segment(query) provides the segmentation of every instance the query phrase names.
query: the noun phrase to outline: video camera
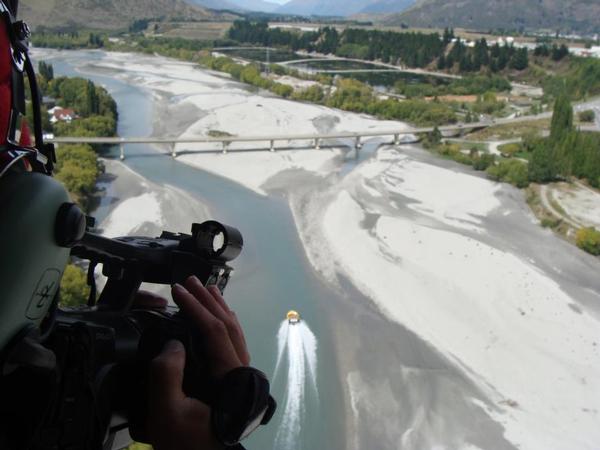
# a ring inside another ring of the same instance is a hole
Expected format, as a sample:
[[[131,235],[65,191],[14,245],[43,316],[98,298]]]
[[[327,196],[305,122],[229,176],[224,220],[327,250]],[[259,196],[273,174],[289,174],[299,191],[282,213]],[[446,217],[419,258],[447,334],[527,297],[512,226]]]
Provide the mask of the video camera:
[[[239,230],[214,221],[192,225],[191,234],[164,232],[159,238],[129,237],[110,239],[92,233],[93,223],[70,199],[64,187],[50,176],[55,162],[54,147],[43,143],[39,96],[32,64],[27,53],[28,28],[14,18],[17,1],[0,0],[0,50],[12,50],[0,54],[0,86],[9,79],[12,98],[6,115],[0,100],[0,119],[8,116],[7,136],[0,136],[0,235],[2,252],[0,260],[0,448],[17,449],[95,450],[121,448],[128,443],[125,431],[140,442],[146,442],[146,382],[149,364],[169,340],[176,339],[185,344],[186,356],[183,389],[187,396],[200,400],[212,407],[212,428],[217,439],[226,446],[242,448],[238,442],[256,428],[269,422],[276,408],[266,376],[256,369],[242,368],[216,380],[207,368],[206,349],[202,332],[175,308],[151,309],[137,306],[134,299],[142,283],[173,285],[195,275],[205,286],[215,285],[223,293],[233,272],[229,264],[242,252],[243,238]],[[59,286],[70,257],[89,261],[87,278],[91,293],[86,306],[68,309],[59,307]],[[28,75],[34,114],[35,146],[22,145],[15,122],[24,112],[24,70]],[[107,281],[98,298],[94,271],[100,264]]]

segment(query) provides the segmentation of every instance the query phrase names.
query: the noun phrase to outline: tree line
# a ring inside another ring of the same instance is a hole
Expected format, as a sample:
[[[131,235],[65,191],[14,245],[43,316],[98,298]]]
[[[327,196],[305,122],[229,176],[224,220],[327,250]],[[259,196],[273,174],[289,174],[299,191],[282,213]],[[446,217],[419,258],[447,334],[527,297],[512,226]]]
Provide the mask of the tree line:
[[[86,33],[77,31],[65,32],[48,31],[39,29],[36,33],[32,34],[31,41],[34,46],[44,48],[75,49],[88,48],[93,49],[105,47],[106,36],[92,32]]]
[[[527,48],[517,48],[507,44],[502,46],[496,44],[490,47],[484,37],[476,42],[473,47],[469,47],[460,38],[456,38],[452,29],[445,29],[443,35],[436,33],[398,32],[347,28],[340,32],[330,26],[314,31],[300,33],[276,28],[269,28],[268,23],[263,21],[255,22],[239,20],[234,22],[228,33],[228,37],[239,42],[270,46],[282,46],[297,50],[303,50],[367,60],[379,60],[385,63],[398,64],[419,68],[428,66],[435,61],[439,70],[453,70],[457,69],[461,72],[476,72],[486,68],[495,73],[506,69],[525,70],[529,65]]]
[[[347,28],[341,32],[332,27],[325,27],[315,31],[298,33],[277,28],[270,29],[267,22],[235,21],[228,33],[228,37],[239,42],[249,43],[267,46],[278,46],[287,47],[293,50],[304,50],[346,57],[370,60],[380,60],[386,63],[403,64],[412,67],[425,67],[433,61],[444,52],[447,44],[438,33],[431,34],[411,32],[402,33],[398,32]]]
[[[467,46],[460,38],[456,38],[455,42],[449,52],[441,54],[437,60],[437,68],[440,70],[446,70],[455,71],[457,68],[460,73],[478,72],[483,68],[489,69],[490,72],[495,73],[501,72],[507,69],[511,69],[521,71],[527,69],[529,65],[528,48],[515,48],[514,46],[507,44],[501,46],[498,42],[490,46],[485,38],[476,41],[472,47]]]

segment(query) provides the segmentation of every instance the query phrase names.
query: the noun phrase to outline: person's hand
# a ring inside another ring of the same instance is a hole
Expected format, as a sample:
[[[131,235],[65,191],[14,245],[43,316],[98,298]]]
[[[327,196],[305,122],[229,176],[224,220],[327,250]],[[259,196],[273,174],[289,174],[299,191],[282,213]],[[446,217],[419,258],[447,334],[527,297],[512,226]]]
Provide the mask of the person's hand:
[[[211,419],[210,408],[205,404],[195,399],[187,397],[182,389],[186,357],[184,345],[177,341],[170,341],[151,365],[148,383],[148,419],[147,428],[150,442],[156,450],[203,450],[222,449],[222,445],[216,441],[211,429]],[[193,276],[185,282],[185,287],[176,284],[172,289],[173,299],[180,309],[198,328],[206,339],[206,350],[213,376],[219,377],[238,367],[249,365],[250,358],[242,329],[235,315],[229,308],[216,287],[206,288]]]

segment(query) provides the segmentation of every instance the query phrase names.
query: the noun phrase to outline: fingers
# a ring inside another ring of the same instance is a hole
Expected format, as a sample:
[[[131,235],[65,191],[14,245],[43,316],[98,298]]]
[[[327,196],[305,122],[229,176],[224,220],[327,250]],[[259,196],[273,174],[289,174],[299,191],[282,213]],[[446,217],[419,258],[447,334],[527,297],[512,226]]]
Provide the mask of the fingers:
[[[201,302],[204,307],[210,311],[215,317],[224,322],[229,321],[229,309],[225,304],[225,308],[214,296],[213,293],[203,286],[201,282],[195,277],[191,277],[186,280],[185,288]]]
[[[177,410],[180,403],[185,399],[185,395],[182,389],[186,357],[185,348],[181,342],[173,340],[168,342],[159,356],[152,361],[148,380],[148,388],[149,404],[150,410],[173,412]]]
[[[242,363],[232,342],[227,327],[223,321],[219,319],[206,308],[198,299],[182,286],[178,285],[174,285],[172,290],[173,298],[175,302],[187,317],[191,319],[200,329],[206,338],[206,349],[213,362],[213,369],[216,375],[220,376],[242,365]]]
[[[232,328],[235,329],[234,333],[236,336],[234,343],[240,359],[244,365],[250,365],[250,356],[247,345],[244,332],[235,312],[229,309],[219,289],[215,286],[210,286],[206,289],[211,293],[218,303],[224,306],[228,312],[229,317],[232,323]]]
[[[249,352],[248,352],[244,334],[241,326],[235,314],[228,307],[219,290],[216,286],[211,286],[206,289],[196,277],[190,277],[186,282],[185,286],[189,292],[195,296],[202,304],[207,309],[218,319],[224,323],[227,329],[229,336],[239,358],[243,365],[248,365],[250,362]]]

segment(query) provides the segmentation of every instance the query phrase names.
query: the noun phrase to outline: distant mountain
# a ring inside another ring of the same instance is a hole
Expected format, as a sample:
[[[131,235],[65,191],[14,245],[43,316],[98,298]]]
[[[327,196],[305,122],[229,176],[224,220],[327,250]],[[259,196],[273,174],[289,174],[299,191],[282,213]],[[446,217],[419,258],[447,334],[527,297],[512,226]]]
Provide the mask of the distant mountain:
[[[230,0],[235,2],[239,7],[245,10],[267,12],[273,12],[278,9],[281,5],[273,2],[262,0]]]
[[[370,13],[374,14],[389,13],[398,13],[403,11],[414,5],[416,0],[380,0],[378,1],[374,1],[361,10],[362,13]]]
[[[186,0],[190,3],[206,8],[218,10],[247,11],[251,11],[272,12],[279,8],[279,4],[263,0]]]
[[[133,20],[164,17],[191,20],[205,20],[215,18],[215,14],[199,7],[190,5],[181,0],[28,0],[20,0],[19,14],[33,27],[41,25],[48,27],[79,27],[103,29],[113,29],[126,28]]]
[[[404,11],[408,7],[414,4],[416,0],[292,0],[277,9],[276,12],[281,13],[305,15],[336,16],[348,16],[363,13],[387,13]]]
[[[238,5],[232,1],[226,0],[185,0],[190,4],[204,8],[212,9],[217,10],[236,10],[240,9]]]
[[[405,24],[409,26],[428,27],[443,27],[450,26],[481,30],[496,29],[557,29],[584,32],[600,31],[600,0],[421,0],[415,6],[400,14],[394,14],[383,20],[385,25],[396,25]]]

